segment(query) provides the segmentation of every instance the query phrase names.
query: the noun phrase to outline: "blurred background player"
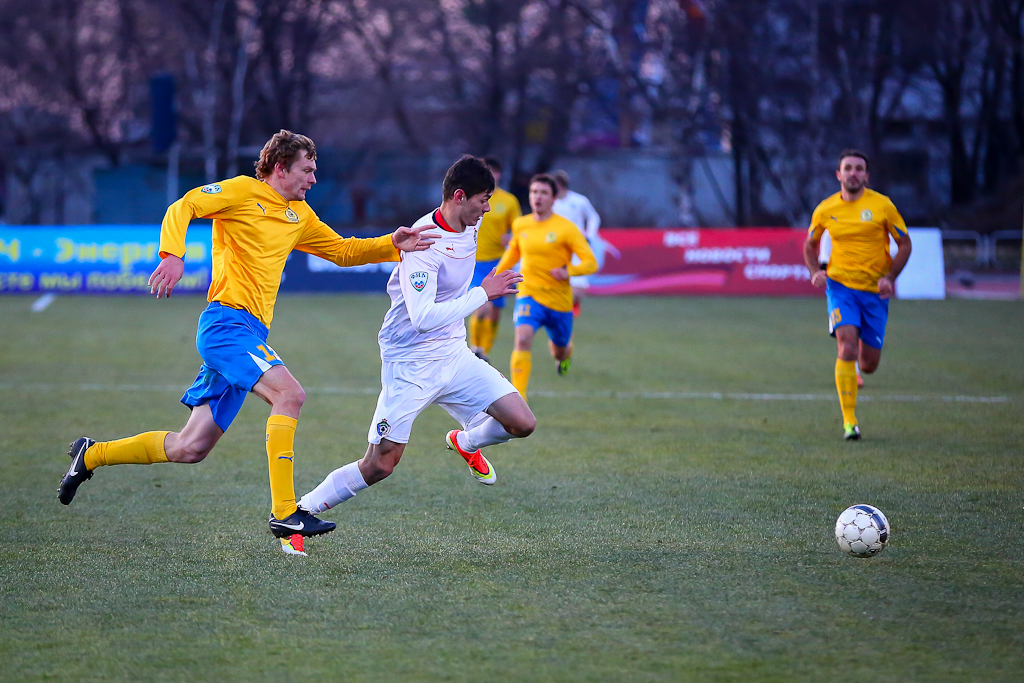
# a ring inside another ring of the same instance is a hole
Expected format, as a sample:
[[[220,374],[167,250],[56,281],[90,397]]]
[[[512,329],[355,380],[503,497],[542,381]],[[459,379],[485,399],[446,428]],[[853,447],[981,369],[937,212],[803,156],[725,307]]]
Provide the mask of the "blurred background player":
[[[514,349],[511,359],[511,380],[521,395],[526,398],[532,362],[531,349],[537,329],[542,326],[548,331],[550,351],[557,362],[557,373],[563,377],[570,367],[572,351],[573,301],[569,277],[597,272],[597,261],[582,232],[571,221],[552,212],[557,189],[554,179],[545,173],[532,177],[529,188],[529,200],[532,213],[513,222],[513,234],[507,250],[496,267],[499,273],[520,261],[524,280],[519,287],[513,318],[515,329]],[[573,255],[580,257],[579,265],[571,265]]]
[[[443,232],[430,250],[405,256],[390,277],[387,289],[392,301],[379,335],[382,362],[380,394],[368,434],[369,445],[363,458],[332,471],[317,487],[302,497],[299,506],[320,514],[389,476],[402,458],[416,417],[433,403],[441,406],[464,427],[447,432],[446,445],[463,456],[476,480],[489,486],[497,480],[493,469],[480,449],[531,434],[537,421],[521,395],[497,370],[473,354],[467,346],[464,318],[486,301],[512,293],[521,276],[514,271],[488,272],[480,286],[470,286],[474,268],[478,225],[494,186],[494,178],[481,160],[466,155],[449,168],[443,183],[442,206],[418,220],[413,227],[436,226]]]
[[[397,252],[429,249],[431,235],[420,235],[423,228],[401,228],[393,234],[370,239],[342,238],[318,218],[305,201],[306,192],[316,183],[316,147],[309,138],[283,129],[266,143],[256,164],[256,177],[241,176],[191,190],[167,209],[161,229],[160,262],[150,278],[151,293],[168,298],[183,275],[186,229],[193,218],[213,218],[213,277],[208,294],[209,305],[200,316],[196,344],[203,362],[198,377],[180,401],[192,410],[182,432],[154,431],[107,443],[81,436],[71,444],[71,466],[60,482],[59,502],[70,505],[78,488],[99,466],[124,464],[197,463],[205,458],[230,426],[250,391],[272,406],[266,428],[266,441],[272,497],[271,532],[284,540],[327,533],[336,527],[296,507],[293,480],[294,437],[305,393],[267,341],[285,262],[293,249],[313,254],[344,267],[399,259]]]
[[[496,157],[485,157],[484,161],[494,177],[494,191],[489,200],[490,210],[484,214],[478,233],[476,264],[471,287],[479,286],[484,278],[497,264],[505,250],[511,235],[511,227],[514,220],[521,216],[521,208],[517,197],[499,187],[502,174],[502,164]],[[469,318],[469,343],[474,352],[480,357],[487,361],[496,336],[505,302],[504,296],[484,304]]]
[[[838,355],[835,368],[835,380],[844,422],[844,439],[857,440],[861,434],[855,413],[858,385],[854,364],[859,360],[861,371],[869,375],[877,369],[883,345],[888,312],[888,299],[894,292],[894,281],[904,267],[911,253],[911,242],[903,219],[889,198],[868,188],[868,157],[860,151],[849,149],[841,153],[836,174],[842,189],[819,204],[813,214],[804,249],[804,257],[814,286],[826,288],[829,314],[829,331],[837,339]],[[827,273],[819,265],[819,241],[825,230],[831,235],[832,247]],[[889,235],[895,239],[898,249],[894,258],[889,255]]]
[[[570,176],[563,170],[556,170],[551,174],[558,188],[553,208],[554,213],[571,221],[582,232],[595,255],[599,270],[603,266],[604,254],[604,244],[600,237],[599,228],[602,220],[587,197],[569,189]],[[587,275],[577,275],[570,278],[573,295],[573,311],[577,316],[580,311],[580,303],[590,284]],[[573,265],[580,265],[580,259],[574,258]]]

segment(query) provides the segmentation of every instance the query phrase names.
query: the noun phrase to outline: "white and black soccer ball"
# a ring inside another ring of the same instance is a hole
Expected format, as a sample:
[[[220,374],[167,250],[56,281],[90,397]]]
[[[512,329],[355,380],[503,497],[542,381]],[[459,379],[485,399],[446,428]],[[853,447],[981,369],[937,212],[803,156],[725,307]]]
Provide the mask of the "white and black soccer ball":
[[[835,527],[835,534],[839,547],[845,552],[856,557],[869,557],[880,553],[887,544],[890,534],[889,524],[884,514],[876,507],[866,504],[856,504],[844,510],[837,520]]]

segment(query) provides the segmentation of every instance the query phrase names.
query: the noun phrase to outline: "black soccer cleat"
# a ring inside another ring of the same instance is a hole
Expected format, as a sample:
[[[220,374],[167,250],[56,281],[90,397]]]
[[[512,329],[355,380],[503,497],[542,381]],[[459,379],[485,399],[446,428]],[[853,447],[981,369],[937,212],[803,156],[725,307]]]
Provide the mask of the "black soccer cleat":
[[[335,530],[336,523],[321,520],[308,511],[301,508],[283,520],[279,520],[272,515],[269,519],[269,526],[273,535],[278,538],[289,537],[296,534],[306,537],[322,535]]]
[[[70,444],[68,455],[72,458],[72,463],[66,474],[62,478],[58,490],[58,500],[65,505],[69,505],[73,500],[79,486],[93,476],[93,471],[86,468],[84,461],[85,452],[97,442],[89,437],[80,437]]]

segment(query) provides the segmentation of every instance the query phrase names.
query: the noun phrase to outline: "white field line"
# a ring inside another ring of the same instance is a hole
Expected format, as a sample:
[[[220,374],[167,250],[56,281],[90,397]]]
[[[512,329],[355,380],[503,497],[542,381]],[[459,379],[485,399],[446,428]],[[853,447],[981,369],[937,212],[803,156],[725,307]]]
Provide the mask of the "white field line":
[[[730,392],[637,392],[615,391],[566,391],[562,392],[534,391],[530,396],[559,399],[573,398],[586,399],[643,400],[752,401],[821,401],[830,402],[838,400],[834,393],[820,394],[754,393]],[[0,382],[0,390],[44,393],[81,391],[88,392],[164,392],[183,393],[187,386],[182,384],[98,384],[8,383]],[[858,402],[942,402],[1003,404],[1015,401],[1008,396],[928,395],[863,395],[858,396]],[[327,387],[304,387],[307,394],[340,395],[378,395],[379,387]]]

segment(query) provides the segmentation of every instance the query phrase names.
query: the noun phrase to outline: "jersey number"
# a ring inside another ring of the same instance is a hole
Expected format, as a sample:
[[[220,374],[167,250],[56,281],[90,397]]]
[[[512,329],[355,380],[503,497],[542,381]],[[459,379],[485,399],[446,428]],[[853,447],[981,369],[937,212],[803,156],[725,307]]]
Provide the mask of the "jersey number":
[[[256,347],[263,352],[266,361],[280,360],[276,353],[270,348],[261,344]]]

